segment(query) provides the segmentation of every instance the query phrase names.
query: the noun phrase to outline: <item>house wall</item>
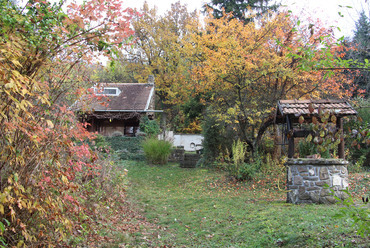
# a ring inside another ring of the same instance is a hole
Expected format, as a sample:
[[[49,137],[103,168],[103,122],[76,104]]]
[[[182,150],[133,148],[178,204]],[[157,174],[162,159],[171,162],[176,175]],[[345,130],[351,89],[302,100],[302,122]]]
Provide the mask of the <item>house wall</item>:
[[[110,136],[108,137],[115,136],[123,136],[125,133],[125,125],[123,121],[117,120],[113,120],[111,121],[107,120],[103,120],[98,128],[98,132],[104,136]]]
[[[139,122],[140,121],[131,119],[127,120],[120,120],[112,119],[114,120],[104,119],[93,119],[91,122],[91,126],[88,127],[88,131],[94,132],[98,132],[100,134],[104,136],[112,137],[113,136],[135,136],[136,133],[139,129]]]

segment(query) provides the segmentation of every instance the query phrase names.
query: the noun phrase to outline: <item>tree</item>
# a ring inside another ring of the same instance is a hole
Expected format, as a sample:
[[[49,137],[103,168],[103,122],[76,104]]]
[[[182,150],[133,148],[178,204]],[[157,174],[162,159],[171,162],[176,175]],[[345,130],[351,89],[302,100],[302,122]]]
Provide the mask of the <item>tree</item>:
[[[261,16],[269,11],[276,11],[280,4],[277,3],[269,4],[270,0],[213,0],[209,3],[204,5],[203,11],[207,13],[208,9],[211,9],[214,17],[219,18],[223,17],[225,13],[233,13],[233,18],[237,18],[237,19],[246,23],[253,21],[253,17],[249,14],[255,12],[257,16]]]
[[[117,58],[112,58],[111,62],[107,66],[103,66],[100,64],[96,64],[90,67],[92,73],[91,78],[94,82],[103,83],[137,83],[137,80],[135,78],[134,71],[129,70],[130,66],[125,60],[123,54],[122,56],[120,51],[118,54]]]
[[[359,63],[368,64],[370,57],[370,24],[369,19],[366,15],[364,11],[362,11],[358,20],[356,23],[356,28],[353,39],[345,42],[347,49],[345,58],[348,60],[351,60],[350,64],[354,64],[355,61],[355,66]],[[363,94],[367,97],[369,96],[370,84],[370,70],[362,69],[360,70],[348,70],[344,73],[350,78],[354,78],[354,82],[358,87],[357,92],[359,95]]]
[[[154,75],[155,79],[156,93],[160,108],[166,111],[167,116],[171,122],[179,113],[179,106],[188,100],[194,90],[190,81],[191,77],[189,71],[192,61],[187,58],[184,43],[189,38],[189,32],[187,26],[198,21],[198,17],[196,13],[188,13],[186,6],[183,6],[178,2],[171,5],[171,9],[162,16],[158,15],[156,8],[150,9],[146,3],[142,7],[140,15],[135,16],[133,23],[133,27],[135,31],[134,45],[130,48],[127,48],[123,55],[128,63],[127,68],[134,72],[136,80],[140,83],[147,83],[149,75]]]
[[[72,221],[77,220],[83,211],[75,197],[78,186],[77,176],[96,171],[98,165],[94,163],[96,156],[84,141],[93,137],[75,117],[73,113],[67,108],[67,104],[80,98],[84,91],[78,87],[85,81],[83,72],[85,67],[98,54],[108,54],[118,48],[132,33],[129,27],[132,14],[132,9],[122,10],[118,1],[86,1],[83,5],[71,4],[63,12],[63,1],[56,3],[35,0],[29,1],[22,7],[5,0],[0,0],[0,144],[1,148],[0,159],[0,243],[6,246],[46,246],[63,245],[67,232],[73,231],[76,226]]]
[[[257,22],[242,23],[228,14],[218,19],[211,16],[206,19],[204,28],[193,34],[192,45],[194,49],[194,57],[199,60],[193,72],[198,89],[203,92],[210,92],[211,96],[204,100],[213,107],[213,114],[220,120],[227,123],[234,128],[243,141],[247,142],[251,150],[253,150],[268,126],[274,124],[274,116],[277,100],[282,99],[333,97],[342,97],[350,93],[343,86],[350,83],[339,76],[328,78],[326,71],[314,70],[307,66],[323,61],[334,60],[333,54],[323,53],[322,48],[334,43],[331,31],[321,27],[318,22],[316,31],[312,32],[307,26],[301,26],[297,20],[285,13],[281,13],[270,17],[266,16]]]

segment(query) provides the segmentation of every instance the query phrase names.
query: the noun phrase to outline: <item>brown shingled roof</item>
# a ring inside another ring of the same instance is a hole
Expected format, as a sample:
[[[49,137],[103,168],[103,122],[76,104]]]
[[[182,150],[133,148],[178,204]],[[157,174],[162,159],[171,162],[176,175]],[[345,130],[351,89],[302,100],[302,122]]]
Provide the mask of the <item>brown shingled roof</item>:
[[[328,111],[333,112],[338,116],[357,115],[357,111],[347,102],[343,100],[333,100],[326,99],[322,100],[280,100],[278,103],[278,115],[284,116],[287,115],[292,115],[296,116],[305,115],[311,114],[309,110],[309,105],[311,104],[314,110],[312,114],[317,115],[319,108],[324,111]]]
[[[90,105],[91,109],[95,111],[121,111],[126,110],[139,111],[143,111],[148,110],[149,104],[154,94],[154,84],[126,83],[117,84],[113,83],[106,84],[100,84],[98,88],[108,87],[113,88],[117,88],[120,90],[120,94],[116,96],[109,96],[111,95],[104,96],[103,101],[108,104],[105,106],[101,105],[98,100],[94,102]]]

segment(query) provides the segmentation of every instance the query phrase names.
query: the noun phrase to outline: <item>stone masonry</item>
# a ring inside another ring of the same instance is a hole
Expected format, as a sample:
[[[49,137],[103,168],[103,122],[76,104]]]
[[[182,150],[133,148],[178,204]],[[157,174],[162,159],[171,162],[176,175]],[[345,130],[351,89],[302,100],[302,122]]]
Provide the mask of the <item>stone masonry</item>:
[[[174,149],[173,149],[168,161],[171,162],[178,162],[182,168],[195,168],[197,163],[200,158],[200,154],[198,153],[186,153],[184,148],[183,146],[179,146]]]
[[[330,189],[334,190],[334,195],[341,199],[345,199],[348,195],[340,190],[348,189],[348,172],[347,168],[348,162],[341,159],[305,159],[290,159],[286,162],[287,172],[287,187],[288,191],[287,196],[287,202],[296,204],[303,203],[313,203],[332,204],[336,202],[332,192]],[[330,188],[325,187],[327,184]]]
[[[169,157],[169,162],[177,162],[182,161],[184,160],[185,152],[185,151],[183,146],[179,146],[172,150],[172,151]]]

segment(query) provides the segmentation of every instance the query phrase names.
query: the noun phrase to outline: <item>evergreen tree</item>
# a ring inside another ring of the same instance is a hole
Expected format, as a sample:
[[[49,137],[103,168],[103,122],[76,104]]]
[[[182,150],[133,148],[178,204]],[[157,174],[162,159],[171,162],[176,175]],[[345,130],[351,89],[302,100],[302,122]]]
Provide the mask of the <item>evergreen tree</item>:
[[[356,27],[352,41],[347,42],[349,47],[353,47],[355,49],[350,49],[347,53],[345,59],[351,59],[358,62],[363,63],[368,60],[370,60],[370,22],[369,17],[367,17],[364,11],[362,11],[358,20],[356,23]],[[370,83],[370,71],[366,70],[362,70],[360,71],[353,71],[347,72],[350,78],[354,79],[355,84],[362,90],[366,90],[365,96],[369,97]]]
[[[210,3],[204,5],[204,12],[207,12],[208,7],[213,11],[213,15],[215,18],[219,18],[223,16],[223,12],[228,13],[233,12],[234,17],[246,23],[253,21],[253,18],[247,17],[249,9],[254,12],[259,16],[265,13],[270,10],[275,11],[280,5],[280,3],[276,3],[270,4],[271,0],[211,0]]]

